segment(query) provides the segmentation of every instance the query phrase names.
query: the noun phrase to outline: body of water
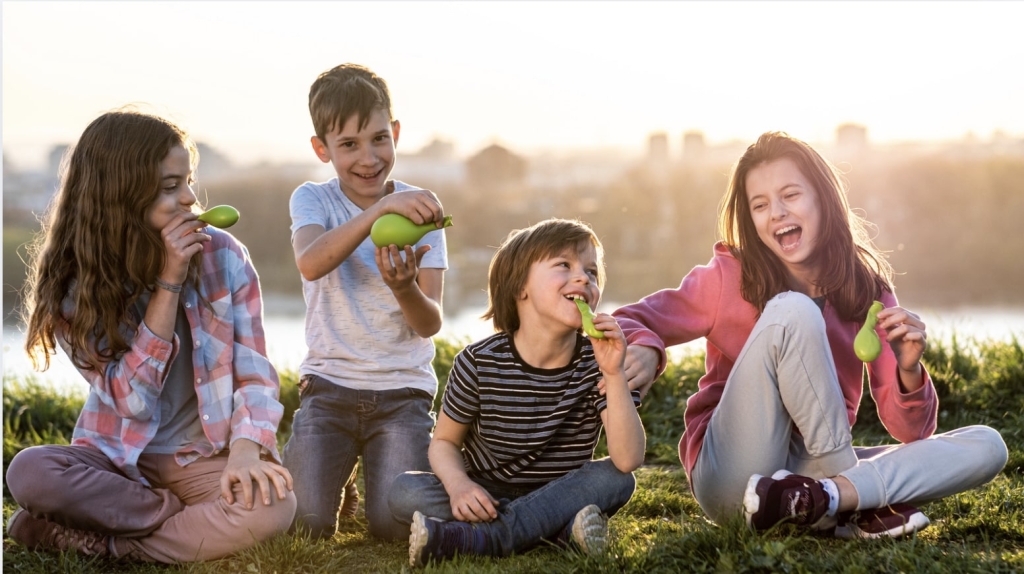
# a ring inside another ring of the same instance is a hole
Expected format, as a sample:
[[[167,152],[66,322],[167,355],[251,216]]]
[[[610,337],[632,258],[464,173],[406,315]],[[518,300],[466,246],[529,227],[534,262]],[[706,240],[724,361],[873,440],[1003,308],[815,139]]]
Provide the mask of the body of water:
[[[973,339],[1007,341],[1014,337],[1024,340],[1024,308],[962,308],[919,312],[927,325],[930,340],[947,341],[955,333],[961,342]],[[3,345],[2,364],[4,375],[19,378],[33,376],[39,381],[74,392],[86,393],[89,388],[62,351],[51,360],[51,368],[43,373],[34,373],[23,349],[25,336],[17,327],[5,324],[3,328]],[[269,358],[279,370],[294,370],[299,366],[306,352],[303,311],[299,308],[285,313],[268,313],[265,320]],[[479,340],[493,333],[490,322],[479,319],[484,308],[468,310],[445,319],[440,336],[468,341]],[[670,349],[671,354],[682,354],[703,349],[703,339]]]

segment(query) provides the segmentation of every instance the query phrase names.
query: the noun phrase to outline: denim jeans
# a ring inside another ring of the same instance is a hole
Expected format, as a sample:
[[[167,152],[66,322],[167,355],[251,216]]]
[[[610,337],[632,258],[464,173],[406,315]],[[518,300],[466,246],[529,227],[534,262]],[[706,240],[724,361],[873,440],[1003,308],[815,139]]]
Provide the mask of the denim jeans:
[[[572,520],[578,511],[590,504],[595,504],[607,515],[612,516],[629,501],[635,489],[635,478],[633,474],[620,472],[608,457],[600,460],[591,461],[559,478],[533,490],[481,480],[476,481],[499,501],[497,518],[489,522],[475,523],[475,527],[483,530],[489,546],[487,555],[504,556],[533,547],[542,541],[554,539]],[[436,475],[426,472],[408,472],[398,477],[393,484],[389,499],[391,511],[397,521],[410,524],[414,512],[448,521],[454,520],[448,494]]]
[[[357,390],[340,386],[314,375],[305,375],[303,379],[300,408],[295,415],[291,436],[283,451],[284,464],[292,474],[297,502],[295,525],[308,528],[314,537],[329,538],[335,533],[343,489],[359,457],[363,459],[365,513],[371,535],[390,540],[406,539],[409,534],[408,525],[395,521],[389,511],[387,497],[395,477],[407,471],[429,469],[427,450],[434,421],[431,415],[432,397],[422,390],[409,388],[379,391]]]

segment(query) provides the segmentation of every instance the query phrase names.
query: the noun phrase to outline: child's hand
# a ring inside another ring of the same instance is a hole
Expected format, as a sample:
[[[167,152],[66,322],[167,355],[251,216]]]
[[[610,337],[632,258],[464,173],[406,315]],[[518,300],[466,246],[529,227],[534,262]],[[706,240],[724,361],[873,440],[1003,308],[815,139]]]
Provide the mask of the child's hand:
[[[442,205],[434,193],[428,190],[415,190],[407,192],[387,194],[380,202],[383,213],[396,213],[406,217],[418,225],[432,221],[440,223],[444,217]]]
[[[901,378],[906,390],[910,391],[914,390],[920,386],[920,360],[927,347],[926,326],[919,316],[900,307],[889,307],[878,313],[878,325],[886,331],[886,339],[889,343],[896,357],[898,366],[901,372]]]
[[[603,375],[623,375],[625,371],[624,365],[627,345],[624,335],[614,317],[606,313],[597,313],[593,321],[595,328],[603,332],[604,337],[600,339],[591,338],[595,358]]]
[[[461,482],[449,494],[452,512],[456,520],[464,522],[489,522],[497,517],[497,509],[498,501],[491,496],[484,488],[470,479]]]
[[[652,348],[640,345],[629,345],[626,350],[624,365],[625,374],[630,390],[639,390],[642,400],[656,381],[659,364],[659,353]],[[598,381],[598,388],[601,395],[606,394],[605,381],[603,377]]]
[[[235,502],[234,486],[237,482],[242,491],[241,499],[247,509],[253,508],[255,493],[252,483],[256,483],[258,492],[264,505],[271,505],[272,493],[276,491],[278,499],[284,499],[293,486],[291,474],[285,467],[270,461],[264,461],[259,458],[259,445],[250,441],[239,440],[232,445],[227,464],[222,473],[220,480],[221,494],[229,505]],[[273,482],[274,490],[270,489]],[[248,446],[255,445],[255,449]]]
[[[182,284],[186,278],[187,274],[188,264],[192,256],[202,251],[202,243],[210,240],[212,236],[196,231],[206,226],[206,223],[199,221],[197,215],[193,213],[183,213],[174,217],[161,231],[161,237],[163,241],[166,253],[164,266],[158,277],[172,284]]]
[[[414,254],[411,246],[405,246],[404,251],[404,261],[398,247],[394,245],[375,249],[375,260],[385,284],[395,293],[401,292],[409,288],[417,280],[419,266],[425,253],[432,248],[428,245],[420,246]]]

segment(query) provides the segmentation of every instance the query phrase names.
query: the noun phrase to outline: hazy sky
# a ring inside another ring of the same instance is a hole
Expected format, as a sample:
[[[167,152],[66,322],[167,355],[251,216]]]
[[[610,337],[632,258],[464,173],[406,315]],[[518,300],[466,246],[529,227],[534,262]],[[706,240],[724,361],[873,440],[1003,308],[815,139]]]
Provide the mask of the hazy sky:
[[[306,104],[309,85],[321,71],[348,60],[370,66],[388,81],[403,129],[399,148],[413,152],[436,136],[452,140],[463,155],[496,141],[524,152],[575,147],[642,147],[651,131],[667,131],[675,153],[684,131],[699,128],[712,143],[735,138],[751,140],[767,129],[782,129],[810,141],[831,141],[837,124],[849,121],[865,124],[873,141],[959,138],[969,131],[986,139],[996,130],[1024,138],[1024,44],[1020,36],[1024,2],[592,2],[48,2],[4,1],[3,6],[3,141],[6,160],[26,166],[40,162],[47,147],[57,141],[72,142],[96,115],[127,103],[142,102],[180,122],[197,137],[243,163],[265,159],[315,161],[307,143],[312,131]]]

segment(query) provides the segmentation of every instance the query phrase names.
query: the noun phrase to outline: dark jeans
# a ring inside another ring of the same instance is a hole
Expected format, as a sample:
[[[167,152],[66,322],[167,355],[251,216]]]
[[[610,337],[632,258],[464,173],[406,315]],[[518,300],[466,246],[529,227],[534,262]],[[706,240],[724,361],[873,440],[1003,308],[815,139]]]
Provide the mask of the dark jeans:
[[[330,537],[335,533],[343,489],[358,459],[362,455],[365,484],[365,511],[371,535],[390,540],[406,539],[409,534],[408,525],[395,521],[388,508],[387,496],[395,477],[407,471],[429,469],[427,450],[434,421],[430,413],[432,398],[427,392],[410,388],[380,391],[357,390],[339,386],[319,377],[306,375],[299,409],[295,415],[292,434],[283,452],[284,464],[292,474],[298,504],[294,525],[307,527],[315,537]]]
[[[489,554],[504,556],[533,547],[543,540],[552,539],[572,521],[578,511],[590,504],[595,504],[607,515],[613,515],[629,501],[635,489],[634,474],[618,471],[609,458],[587,462],[581,467],[549,483],[533,490],[483,481],[476,481],[500,502],[497,518],[489,522],[475,523],[476,527],[484,530],[489,546]],[[439,479],[434,474],[426,472],[408,472],[395,479],[389,498],[389,506],[396,520],[410,525],[414,511],[419,511],[425,515],[448,521],[454,520],[448,495]]]

